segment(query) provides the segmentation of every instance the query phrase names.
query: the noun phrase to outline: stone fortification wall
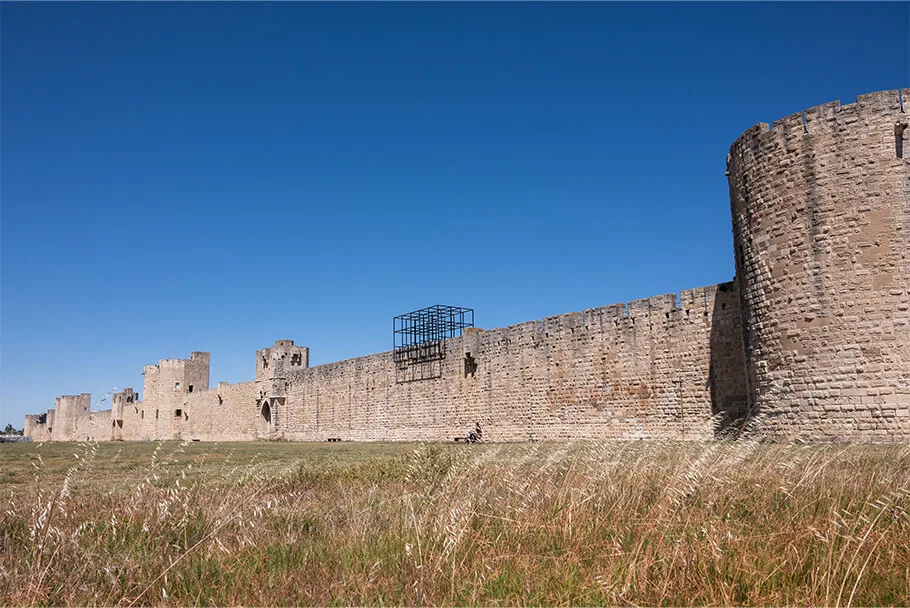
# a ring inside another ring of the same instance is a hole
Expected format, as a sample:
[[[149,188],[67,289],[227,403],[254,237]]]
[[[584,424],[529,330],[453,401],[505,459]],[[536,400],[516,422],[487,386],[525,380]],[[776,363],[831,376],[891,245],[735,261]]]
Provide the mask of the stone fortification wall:
[[[124,439],[124,426],[126,423],[127,433],[132,429],[137,429],[139,420],[139,394],[135,392],[132,388],[127,388],[122,391],[112,395],[111,421],[111,429],[110,431],[112,440],[120,440]]]
[[[130,391],[117,394],[110,411],[89,413],[90,395],[63,396],[44,418],[26,417],[26,433],[36,439],[249,439],[258,438],[378,440],[423,439],[449,440],[479,425],[490,440],[650,437],[707,438],[737,427],[748,417],[765,437],[866,441],[910,439],[910,145],[903,146],[910,135],[910,88],[861,96],[855,105],[826,104],[746,131],[731,147],[728,164],[737,278],[736,282],[554,317],[489,331],[471,330],[462,338],[447,341],[444,360],[399,368],[389,352],[309,368],[309,350],[285,339],[257,352],[255,380],[209,390],[209,353],[193,353],[190,359],[165,360],[145,368],[144,401]]]
[[[77,440],[76,433],[76,423],[77,419],[88,415],[91,405],[91,395],[87,393],[77,395],[65,395],[56,398],[54,422],[52,429],[52,439],[59,441],[72,441]]]
[[[38,415],[26,415],[24,424],[23,433],[24,436],[32,438],[33,441],[47,441],[51,440],[50,433],[48,429],[46,413]]]
[[[108,441],[112,439],[111,420],[111,410],[102,410],[100,411],[92,411],[77,417],[75,421],[75,426],[72,441]]]
[[[770,437],[869,440],[910,438],[910,145],[903,151],[910,99],[910,88],[860,96],[855,104],[828,103],[749,130],[733,144],[728,161],[737,273],[741,287],[749,390],[761,432]]]
[[[199,392],[169,395],[167,399],[155,402],[146,401],[139,403],[139,423],[132,426],[128,420],[124,422],[123,440],[146,440],[179,439],[209,441],[248,440],[257,438],[257,394],[255,381],[237,384],[219,383],[217,388]]]
[[[112,439],[111,422],[111,410],[91,412],[91,394],[85,393],[78,395],[67,395],[56,398],[55,407],[40,415],[26,415],[25,420],[24,435],[30,437],[35,441],[103,441]]]
[[[143,392],[144,398],[130,413],[128,407],[125,411],[128,416],[134,419],[138,413],[138,420],[136,426],[124,424],[123,439],[149,439],[182,438],[189,416],[187,402],[191,397],[208,391],[210,371],[210,354],[206,352],[192,352],[190,359],[163,359],[156,365],[145,366],[143,373],[145,377]]]
[[[286,400],[272,416],[284,437],[302,440],[321,440],[335,437],[347,440],[449,440],[474,428],[479,423],[487,440],[504,441],[535,439],[669,437],[702,439],[716,436],[712,414],[727,408],[723,421],[743,416],[746,402],[741,335],[734,284],[684,291],[678,304],[673,294],[530,322],[492,331],[472,330],[461,338],[447,341],[445,359],[434,369],[432,364],[415,374],[428,379],[400,383],[415,373],[397,369],[390,352],[310,368],[288,387]]]
[[[258,414],[258,405],[259,387],[256,381],[232,384],[219,382],[217,388],[191,397],[187,402],[187,408],[190,413],[183,430],[183,437],[204,440],[244,440],[267,437],[267,433],[261,431]]]
[[[140,401],[138,394],[129,389],[114,395],[112,408],[111,429],[113,439],[134,440],[188,439],[213,440],[240,440],[256,438],[258,383],[252,382],[235,384],[219,383],[216,389],[208,389],[210,362],[210,353],[194,352],[189,359],[168,359],[145,367],[144,400]],[[258,359],[270,349],[264,349],[256,354]],[[295,354],[301,354],[301,349],[293,349]]]
[[[196,390],[208,383],[208,353],[195,353],[189,360],[171,359],[145,368],[144,401],[130,388],[114,395],[111,409],[77,416],[70,440],[149,439],[248,440],[258,438],[373,440],[448,440],[465,435],[479,424],[488,440],[511,441],[532,439],[669,437],[702,439],[716,436],[716,423],[729,424],[745,415],[744,361],[735,283],[725,284],[564,315],[488,331],[471,329],[461,338],[447,340],[445,359],[401,369],[389,352],[308,368],[308,350],[284,339],[256,353],[256,380],[235,384],[221,383],[213,390]],[[191,393],[186,387],[190,379],[197,383]]]
[[[277,340],[271,347],[258,350],[256,354],[256,380],[285,379],[296,377],[303,370],[309,367],[309,349],[304,346],[295,346],[294,340]]]

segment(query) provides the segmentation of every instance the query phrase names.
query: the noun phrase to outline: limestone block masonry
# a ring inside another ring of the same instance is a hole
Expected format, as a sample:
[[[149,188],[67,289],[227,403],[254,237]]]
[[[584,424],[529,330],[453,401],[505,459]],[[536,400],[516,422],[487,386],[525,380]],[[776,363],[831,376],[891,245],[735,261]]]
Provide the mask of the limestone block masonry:
[[[728,165],[737,275],[741,293],[749,395],[763,435],[788,438],[865,440],[910,439],[910,149],[903,153],[910,108],[910,89],[861,95],[855,104],[829,103],[750,129],[732,145]]]
[[[747,131],[730,148],[728,167],[737,277],[731,282],[488,330],[473,329],[446,343],[446,357],[431,370],[399,370],[390,351],[309,368],[309,349],[284,339],[256,352],[254,381],[209,387],[210,353],[193,352],[189,359],[169,359],[145,367],[143,395],[129,388],[113,396],[111,410],[90,412],[91,395],[63,396],[45,414],[25,416],[25,434],[36,441],[189,439],[194,440],[453,440],[480,425],[485,441],[515,441],[558,439],[659,438],[705,439],[748,432],[767,438],[837,441],[905,441],[910,439],[910,148],[903,154],[908,128],[910,88],[864,95],[854,104],[829,103]]]

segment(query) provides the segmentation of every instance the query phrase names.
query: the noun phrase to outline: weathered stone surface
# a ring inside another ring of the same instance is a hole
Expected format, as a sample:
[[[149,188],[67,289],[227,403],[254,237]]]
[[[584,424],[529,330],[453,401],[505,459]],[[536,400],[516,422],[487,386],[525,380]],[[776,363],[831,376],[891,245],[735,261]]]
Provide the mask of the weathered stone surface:
[[[732,146],[728,160],[737,277],[734,282],[547,318],[489,331],[475,329],[447,342],[444,360],[400,370],[389,352],[309,368],[309,350],[286,339],[256,353],[255,380],[209,388],[209,354],[196,352],[188,359],[170,359],[145,367],[144,400],[130,388],[113,396],[111,411],[90,412],[90,395],[64,396],[45,415],[25,417],[25,434],[37,441],[170,439],[229,440],[280,438],[299,440],[450,440],[480,425],[486,440],[507,441],[583,438],[711,438],[751,421],[750,429],[769,438],[878,441],[910,439],[910,156],[901,157],[907,122],[898,90],[861,96],[855,105],[826,104],[746,131]]]
[[[908,114],[902,110],[899,90],[862,95],[855,104],[828,103],[776,121],[770,129],[766,123],[752,128],[732,145],[728,162],[737,274],[743,297],[743,313],[750,398],[759,416],[758,429],[764,435],[784,438],[874,440],[910,438],[910,419],[904,413],[910,401],[910,158],[898,158]],[[904,104],[910,102],[910,89],[902,90]]]

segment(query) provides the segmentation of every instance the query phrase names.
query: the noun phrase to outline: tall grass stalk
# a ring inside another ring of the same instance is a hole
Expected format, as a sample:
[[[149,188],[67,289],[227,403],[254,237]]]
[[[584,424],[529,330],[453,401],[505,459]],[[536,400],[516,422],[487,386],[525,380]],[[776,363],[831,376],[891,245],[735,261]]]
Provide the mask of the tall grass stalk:
[[[474,604],[785,605],[907,605],[910,601],[910,446],[782,445],[745,441],[689,443],[667,441],[467,446],[456,445],[158,444],[15,445],[0,452],[5,507],[0,523],[0,603],[7,605],[386,604],[457,605]]]

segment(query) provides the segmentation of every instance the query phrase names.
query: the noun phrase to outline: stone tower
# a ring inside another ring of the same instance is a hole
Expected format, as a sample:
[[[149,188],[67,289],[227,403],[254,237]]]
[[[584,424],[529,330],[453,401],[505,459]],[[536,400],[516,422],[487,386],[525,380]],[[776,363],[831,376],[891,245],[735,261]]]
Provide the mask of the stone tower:
[[[189,394],[208,390],[210,374],[210,352],[192,352],[189,359],[163,359],[156,365],[144,366],[144,401],[141,409],[140,436],[152,438],[172,438],[181,436],[188,420],[186,405]]]
[[[124,390],[116,393],[112,396],[111,421],[111,436],[112,440],[123,440],[123,433],[124,419],[130,416],[130,409],[136,410],[139,400],[139,395],[131,388],[125,388]]]
[[[771,128],[762,122],[746,132],[731,146],[728,165],[737,276],[740,287],[750,405],[761,434],[769,437],[866,440],[910,438],[910,150],[904,151],[904,139],[910,136],[910,88],[863,95],[853,104],[828,103],[775,121]]]
[[[272,436],[281,428],[279,418],[286,403],[287,387],[301,372],[309,367],[309,352],[306,346],[295,346],[293,340],[278,340],[270,347],[258,350],[256,354],[257,416],[257,435],[262,436]]]
[[[309,364],[308,348],[304,346],[295,346],[293,340],[277,340],[272,347],[257,350],[256,369],[256,380],[281,379],[286,379],[291,375],[308,368]]]
[[[168,359],[162,360],[156,365],[145,366],[143,374],[145,375],[144,390],[146,400],[155,405],[160,404],[164,405],[182,399],[184,394],[190,393],[208,389],[210,369],[210,352],[192,352],[190,359]]]
[[[59,441],[73,441],[75,437],[77,419],[89,415],[91,404],[91,394],[84,393],[79,395],[65,395],[56,398],[52,440]]]

